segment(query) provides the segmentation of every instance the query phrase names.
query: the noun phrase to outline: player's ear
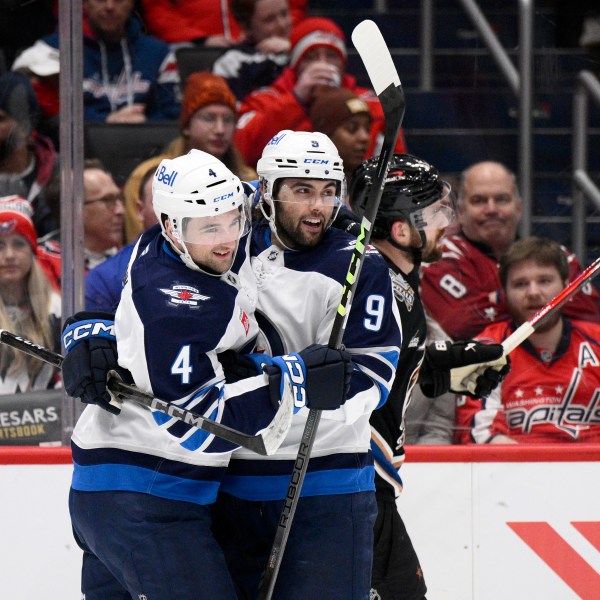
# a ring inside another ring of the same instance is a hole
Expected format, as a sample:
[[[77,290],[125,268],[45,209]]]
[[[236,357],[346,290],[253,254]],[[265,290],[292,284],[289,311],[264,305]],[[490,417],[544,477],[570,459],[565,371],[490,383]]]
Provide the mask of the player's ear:
[[[407,222],[403,221],[395,221],[390,228],[390,238],[395,242],[401,245],[406,246],[410,246],[411,236],[411,227]]]

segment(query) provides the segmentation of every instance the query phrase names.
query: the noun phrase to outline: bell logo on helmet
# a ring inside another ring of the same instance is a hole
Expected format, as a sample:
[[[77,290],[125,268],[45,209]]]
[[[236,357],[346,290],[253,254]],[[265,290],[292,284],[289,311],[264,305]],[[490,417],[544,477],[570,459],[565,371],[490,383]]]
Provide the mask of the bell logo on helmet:
[[[280,134],[273,136],[269,142],[268,141],[267,146],[276,145],[286,136],[286,133],[280,133]]]
[[[162,165],[159,170],[156,176],[157,177],[157,181],[165,183],[167,186],[172,187],[178,174],[178,172],[174,170],[168,174],[166,171],[166,166]]]

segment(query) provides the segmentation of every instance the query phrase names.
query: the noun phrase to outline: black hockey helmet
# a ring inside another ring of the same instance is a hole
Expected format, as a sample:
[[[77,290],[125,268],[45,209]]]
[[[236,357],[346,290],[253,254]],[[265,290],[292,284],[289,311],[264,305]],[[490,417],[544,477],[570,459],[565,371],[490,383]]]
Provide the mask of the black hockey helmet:
[[[440,179],[437,169],[425,161],[413,155],[397,153],[393,155],[387,175],[385,179],[383,192],[372,232],[373,237],[379,239],[388,239],[392,225],[397,219],[409,222],[420,232],[426,225],[423,215],[423,209],[450,196],[450,185]],[[349,192],[351,208],[359,217],[363,217],[371,187],[376,175],[378,157],[372,157],[357,167],[352,176]]]

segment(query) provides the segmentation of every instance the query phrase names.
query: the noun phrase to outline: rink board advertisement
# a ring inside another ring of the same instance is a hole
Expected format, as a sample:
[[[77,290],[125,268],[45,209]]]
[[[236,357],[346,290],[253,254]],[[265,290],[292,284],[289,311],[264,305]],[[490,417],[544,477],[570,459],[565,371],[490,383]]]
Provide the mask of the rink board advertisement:
[[[557,446],[505,448],[483,447],[409,447],[402,471],[405,488],[398,505],[420,558],[429,590],[427,597],[431,600],[553,600],[600,600],[600,445]],[[16,448],[0,447],[0,502],[4,512],[0,561],[2,565],[2,598],[48,600],[79,598],[79,573],[81,554],[72,537],[67,507],[68,490],[72,469],[69,448]]]
[[[60,445],[62,436],[61,427],[61,409],[63,397],[62,389],[0,395],[0,446],[15,445],[21,446],[54,445]]]

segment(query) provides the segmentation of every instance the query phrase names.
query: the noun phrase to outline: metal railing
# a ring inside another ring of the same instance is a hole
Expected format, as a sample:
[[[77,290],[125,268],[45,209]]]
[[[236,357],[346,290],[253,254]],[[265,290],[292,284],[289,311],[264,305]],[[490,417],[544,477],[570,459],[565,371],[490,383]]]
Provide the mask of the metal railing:
[[[587,245],[586,200],[590,199],[600,211],[600,190],[590,177],[587,170],[588,164],[588,130],[589,102],[590,98],[600,105],[600,82],[595,74],[584,69],[578,74],[573,101],[573,175],[572,242],[573,250],[583,264],[587,264]]]
[[[477,3],[473,0],[458,0],[462,6],[480,35],[514,95],[518,98],[518,141],[519,187],[524,206],[523,215],[520,225],[520,233],[524,236],[531,235],[533,184],[533,120],[532,116],[534,71],[533,67],[534,25],[534,2],[530,0],[519,0],[519,33],[518,70],[514,65],[508,53],[503,47]],[[420,86],[422,91],[432,91],[434,84],[433,61],[434,34],[433,29],[433,0],[422,0],[420,18]]]

